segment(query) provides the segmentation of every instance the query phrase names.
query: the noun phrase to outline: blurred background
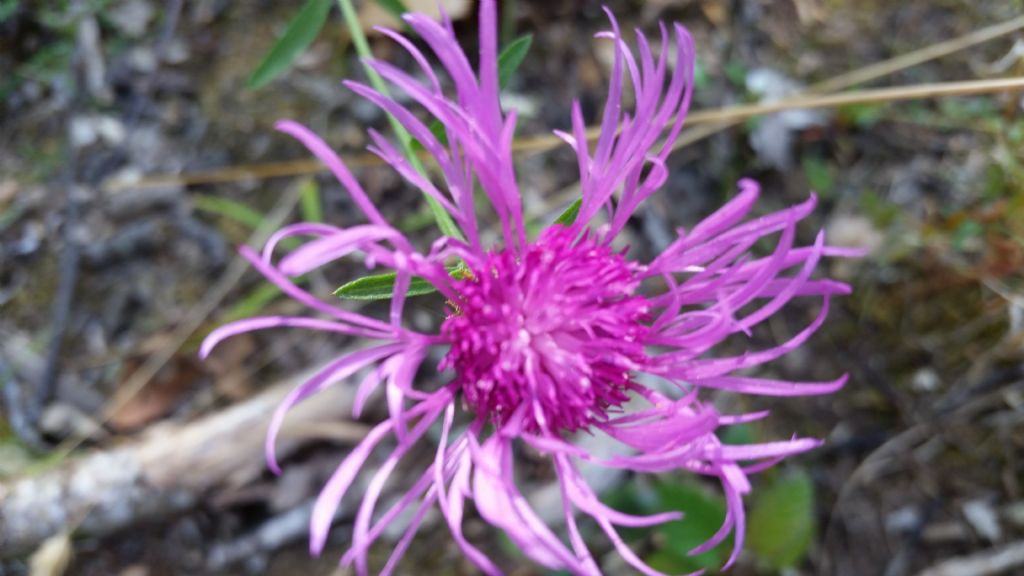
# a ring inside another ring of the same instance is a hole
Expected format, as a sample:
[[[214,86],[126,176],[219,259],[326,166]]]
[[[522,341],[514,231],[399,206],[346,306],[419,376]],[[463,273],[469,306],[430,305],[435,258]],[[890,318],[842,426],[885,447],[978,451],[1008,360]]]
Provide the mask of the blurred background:
[[[0,0],[0,443],[0,575],[346,574],[336,566],[350,534],[351,506],[343,508],[324,559],[308,558],[306,532],[310,504],[326,477],[382,411],[372,409],[363,423],[349,420],[350,387],[342,386],[294,416],[281,448],[286,473],[278,478],[265,471],[260,448],[270,410],[301,375],[359,342],[286,330],[235,338],[204,363],[197,360],[197,344],[214,326],[253,314],[304,312],[236,258],[236,246],[254,244],[285,222],[320,220],[347,226],[360,221],[346,193],[297,145],[271,128],[280,117],[304,121],[343,154],[385,215],[425,246],[437,235],[421,197],[363,151],[367,126],[387,130],[383,113],[341,87],[341,78],[365,79],[340,13],[330,2],[99,0],[36,2]],[[824,226],[831,244],[866,248],[862,260],[828,262],[824,272],[853,284],[854,296],[834,300],[829,320],[809,344],[771,365],[762,374],[797,380],[830,379],[849,371],[850,383],[835,396],[776,401],[716,399],[723,408],[771,408],[772,419],[729,431],[731,443],[812,434],[828,444],[756,478],[746,551],[731,574],[972,575],[1024,573],[1024,126],[1021,94],[995,94],[862,104],[760,116],[721,126],[703,124],[670,159],[671,179],[631,222],[627,232],[635,253],[644,260],[734,194],[736,179],[748,175],[763,183],[762,213],[820,194],[820,209],[799,230],[804,243]],[[699,53],[694,110],[775,100],[802,93],[1020,76],[1024,71],[1024,2],[948,0],[608,0],[624,29],[656,34],[658,20],[683,22],[694,35]],[[572,99],[580,98],[588,124],[598,119],[613,59],[611,45],[592,38],[608,25],[598,2],[505,0],[500,8],[503,44],[531,33],[533,43],[505,88],[504,104],[518,109],[523,141],[567,127]],[[686,520],[625,535],[641,557],[670,574],[721,566],[731,542],[694,558],[684,553],[716,530],[725,511],[717,487],[692,477],[611,475],[597,479],[606,502],[634,511],[684,510]],[[565,145],[522,151],[518,160],[526,210],[538,227],[549,222],[574,199],[575,159]],[[474,574],[436,516],[414,542],[398,574]],[[473,516],[465,531],[515,576],[545,574]],[[817,302],[793,304],[752,343],[763,347],[795,333],[817,312]],[[470,55],[476,48],[476,6],[472,0],[443,0]],[[541,457],[523,452],[523,489],[542,502],[554,479]],[[355,261],[304,279],[323,296],[360,273]],[[631,574],[593,525],[586,534],[606,574]],[[391,21],[395,2],[366,0],[358,7],[363,28]],[[437,324],[443,302],[428,295],[408,305],[416,325]],[[411,59],[393,43],[371,33],[372,51],[407,68]],[[382,568],[396,534],[373,553]],[[426,452],[408,464],[413,472],[431,457]],[[411,9],[435,3],[405,0]]]

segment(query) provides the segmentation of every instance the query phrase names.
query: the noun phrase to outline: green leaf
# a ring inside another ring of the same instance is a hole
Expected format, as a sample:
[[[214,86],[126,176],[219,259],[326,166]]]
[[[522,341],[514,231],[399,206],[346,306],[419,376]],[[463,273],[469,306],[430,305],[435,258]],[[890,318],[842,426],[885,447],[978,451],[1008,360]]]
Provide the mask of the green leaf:
[[[521,64],[529,50],[532,43],[532,35],[524,35],[509,43],[501,52],[498,59],[499,86],[504,88],[515,72]]]
[[[970,241],[982,237],[985,231],[983,223],[974,220],[968,219],[960,223],[950,236],[950,240],[954,249],[958,251],[964,251],[968,246]]]
[[[814,508],[814,486],[810,477],[804,470],[777,477],[770,484],[755,491],[748,522],[748,545],[758,558],[772,568],[779,569],[798,565],[806,553],[816,531]]]
[[[577,218],[582,202],[582,198],[576,200],[566,208],[563,212],[554,222],[554,224],[558,224],[566,226],[573,224]]]
[[[737,87],[745,89],[746,85],[747,69],[740,63],[736,61],[729,61],[724,68],[724,72],[727,79]]]
[[[309,222],[323,222],[322,205],[319,192],[319,188],[315,180],[310,179],[301,183],[299,192],[300,196],[300,212],[304,221]]]
[[[446,127],[437,119],[431,122],[428,128],[431,133],[438,141],[441,146],[447,146],[448,144]],[[419,140],[413,138],[411,142],[411,147],[414,152],[419,153],[425,150],[425,148]]]
[[[723,430],[719,435],[721,440],[724,444],[735,445],[743,445],[752,444],[757,441],[757,435],[753,427],[748,423],[743,424],[731,425],[718,430]]]
[[[227,218],[236,221],[250,229],[255,230],[262,224],[264,216],[244,203],[227,198],[210,195],[196,195],[193,199],[194,207],[198,210]]]
[[[310,46],[324,25],[331,5],[331,0],[308,0],[304,6],[288,25],[286,31],[276,42],[249,78],[247,85],[251,90],[263,87],[286,70],[298,56]]]
[[[392,298],[397,274],[392,272],[383,274],[366,276],[344,284],[335,291],[334,295],[340,298],[352,300],[387,300]],[[437,290],[428,282],[422,278],[412,277],[406,296],[418,296],[432,293]]]
[[[694,63],[694,88],[696,92],[702,92],[710,85],[710,78],[705,68],[699,60]]]
[[[219,216],[237,222],[250,231],[256,231],[263,223],[264,215],[241,202],[227,198],[211,195],[197,195],[192,198],[196,210]],[[292,250],[301,244],[298,238],[285,238],[280,245],[287,250]],[[0,225],[0,231],[4,227]]]
[[[701,569],[718,569],[724,562],[724,552],[730,545],[731,538],[714,548],[698,555],[690,556],[689,551],[707,541],[720,527],[725,518],[726,508],[724,500],[720,495],[710,493],[698,485],[678,482],[662,482],[657,485],[655,490],[659,503],[659,510],[680,510],[686,515],[683,519],[658,526],[656,530],[665,545],[659,550],[661,558],[651,557],[655,560],[667,561],[670,557],[673,563],[672,571],[691,571]]]
[[[802,158],[802,164],[805,176],[811,188],[821,196],[827,198],[831,196],[834,189],[834,181],[831,167],[824,160],[815,156],[807,155]]]
[[[404,6],[402,0],[378,0],[378,4],[380,5],[393,15],[400,21],[402,21],[402,15],[410,11]]]
[[[224,323],[235,321],[257,315],[282,294],[280,289],[276,285],[266,282],[258,286],[243,297],[221,316],[218,321]]]
[[[354,300],[387,300],[392,297],[397,274],[393,272],[362,277],[347,283],[335,290],[334,295],[340,298]],[[424,295],[436,292],[436,288],[426,280],[418,277],[412,277],[406,296],[408,297]],[[468,270],[462,263],[447,267],[448,272],[453,278],[460,279],[471,276]]]

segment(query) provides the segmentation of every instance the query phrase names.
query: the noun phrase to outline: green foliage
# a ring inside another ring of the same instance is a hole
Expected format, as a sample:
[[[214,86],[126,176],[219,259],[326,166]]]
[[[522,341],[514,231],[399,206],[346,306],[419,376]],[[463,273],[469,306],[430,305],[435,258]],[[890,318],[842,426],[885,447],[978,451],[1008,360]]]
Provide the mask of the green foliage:
[[[757,436],[754,427],[750,424],[746,423],[737,425],[727,426],[719,429],[718,435],[722,443],[732,445],[743,445],[757,443]]]
[[[337,297],[350,300],[387,300],[392,298],[395,283],[398,275],[394,272],[362,277],[347,283],[338,288],[333,294]],[[429,282],[421,278],[412,277],[406,297],[424,295],[437,291]]]
[[[401,0],[377,0],[379,5],[381,6],[394,16],[400,21],[402,21],[402,15],[408,12],[408,9],[406,8]]]
[[[873,190],[863,190],[859,196],[861,209],[872,221],[877,228],[886,228],[897,220],[902,214],[900,207],[883,198],[880,194]]]
[[[520,37],[508,44],[501,52],[498,59],[498,65],[499,83],[500,87],[504,88],[510,80],[525,58],[532,44],[532,35],[527,34]]]
[[[21,0],[0,0],[0,23],[2,23],[9,19],[17,13]]]
[[[885,116],[885,110],[884,106],[877,104],[853,104],[841,107],[837,110],[837,114],[840,119],[850,123],[859,128],[867,129],[872,127],[880,121]]]
[[[819,157],[811,155],[804,155],[802,158],[802,166],[805,178],[806,178],[811,189],[823,197],[827,198],[831,196],[834,190],[834,181],[832,167]]]
[[[727,79],[735,86],[742,89],[746,90],[746,79],[748,71],[744,65],[737,61],[730,61],[724,65],[724,72]]]
[[[972,240],[982,237],[985,231],[984,225],[976,220],[968,219],[960,223],[953,232],[950,238],[951,243],[954,249],[958,251],[963,251],[968,248]]]
[[[256,229],[262,224],[264,216],[245,203],[228,198],[211,195],[196,195],[193,199],[194,206],[197,210],[224,217],[237,222],[252,230]]]
[[[301,183],[299,193],[300,206],[299,206],[302,219],[307,222],[323,222],[322,204],[319,187],[315,180],[310,179]]]
[[[687,573],[703,569],[713,572],[721,567],[731,546],[731,537],[713,549],[695,556],[689,554],[690,550],[702,544],[720,528],[725,516],[726,505],[723,496],[690,479],[684,480],[677,476],[666,476],[653,486],[640,487],[636,482],[627,483],[602,495],[602,500],[606,505],[629,514],[644,515],[675,510],[685,514],[682,520],[666,523],[649,529],[623,527],[618,531],[625,541],[635,544],[650,537],[656,547],[643,560],[658,570],[669,573]]]
[[[281,290],[274,284],[267,282],[263,282],[242,297],[218,318],[218,323],[224,323],[231,322],[260,314],[269,305],[281,295]]]
[[[553,223],[557,224],[568,226],[574,223],[578,215],[582,202],[582,198],[579,198],[569,205]]]
[[[748,547],[762,563],[776,570],[797,566],[804,558],[816,532],[816,520],[814,510],[814,487],[811,477],[804,471],[795,471],[778,475],[765,485],[755,487],[748,522]]]
[[[698,555],[690,556],[689,551],[705,542],[721,527],[726,511],[725,499],[719,494],[710,492],[695,482],[676,482],[662,481],[656,487],[657,504],[655,511],[675,510],[682,511],[685,515],[684,519],[657,526],[654,530],[662,546],[647,559],[655,569],[668,572],[688,572],[701,569],[715,570],[723,565],[732,541],[731,537],[718,546]]]
[[[694,90],[697,92],[701,92],[709,86],[710,78],[703,64],[699,60],[694,62]]]
[[[334,295],[342,299],[355,300],[388,300],[392,298],[397,277],[396,272],[365,276],[347,283],[335,290]],[[436,292],[436,288],[423,278],[412,277],[406,296],[410,297],[430,294]],[[449,274],[456,279],[460,279],[469,275],[467,270],[462,264],[448,267]]]
[[[326,22],[327,17],[331,4],[331,0],[307,0],[306,4],[291,21],[283,35],[275,43],[248,80],[247,86],[251,89],[258,89],[266,85],[286,70],[313,42]]]

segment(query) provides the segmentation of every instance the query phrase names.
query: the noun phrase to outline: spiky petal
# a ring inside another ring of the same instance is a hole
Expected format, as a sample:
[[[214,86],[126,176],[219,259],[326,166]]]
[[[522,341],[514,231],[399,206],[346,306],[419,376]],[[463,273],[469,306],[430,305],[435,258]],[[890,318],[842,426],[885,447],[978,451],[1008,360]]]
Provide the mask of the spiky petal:
[[[796,245],[796,225],[814,209],[816,199],[755,219],[747,219],[760,193],[754,181],[741,180],[739,195],[679,237],[650,263],[641,265],[611,246],[636,207],[665,183],[667,158],[689,108],[693,82],[693,42],[681,26],[673,26],[676,67],[669,67],[670,28],[661,26],[662,53],[655,58],[644,35],[637,34],[638,56],[629,50],[610,11],[611,31],[598,36],[614,43],[613,71],[599,139],[589,146],[580,105],[574,104],[570,132],[558,134],[577,151],[582,200],[575,223],[548,228],[532,241],[527,237],[511,153],[515,114],[503,114],[498,98],[495,1],[480,2],[480,70],[475,73],[457,43],[451,24],[409,14],[405,21],[437,56],[455,87],[449,98],[424,55],[398,32],[386,31],[419,64],[425,83],[384,62],[372,62],[373,69],[445,127],[443,143],[414,112],[364,85],[347,85],[394,116],[431,155],[444,182],[439,186],[415,170],[387,139],[371,131],[373,149],[410,182],[450,212],[468,240],[441,239],[424,254],[383,218],[342,161],[319,137],[295,122],[282,122],[279,129],[297,138],[331,169],[370,223],[346,229],[320,224],[295,224],[276,233],[261,254],[245,248],[243,253],[261,273],[288,295],[330,319],[271,317],[243,320],[216,330],[202,346],[204,356],[226,337],[253,330],[296,327],[374,340],[373,346],[336,359],[288,396],[275,415],[268,440],[268,461],[275,472],[274,439],[290,406],[358,373],[354,415],[380,390],[390,412],[343,461],[322,490],[312,514],[311,551],[323,551],[337,508],[375,453],[381,453],[356,512],[351,544],[341,561],[367,574],[369,548],[398,517],[411,518],[382,573],[392,572],[430,508],[437,505],[463,553],[485,574],[500,574],[499,568],[461,533],[468,499],[482,518],[503,531],[538,565],[585,575],[600,574],[577,525],[581,514],[597,524],[630,565],[643,574],[657,574],[622,542],[616,527],[648,526],[679,518],[678,510],[641,518],[608,508],[585,482],[578,463],[648,474],[682,470],[719,479],[729,507],[722,528],[694,552],[706,550],[735,534],[731,565],[742,548],[744,529],[743,497],[751,490],[748,475],[820,443],[802,438],[742,446],[723,445],[718,428],[766,417],[766,412],[723,415],[701,398],[710,389],[757,395],[795,396],[833,393],[846,381],[797,383],[735,374],[775,359],[802,345],[826,318],[829,297],[850,292],[846,284],[811,277],[820,259],[857,253],[828,246],[821,233],[810,247]],[[388,320],[372,318],[315,298],[288,279],[359,252],[370,266],[391,268],[397,277]],[[519,441],[548,456],[561,489],[566,538],[548,526],[516,486],[514,447]],[[716,347],[727,338],[742,337],[794,299],[809,296],[822,298],[818,317],[786,343],[732,357],[715,356]],[[438,334],[422,334],[403,326],[404,295],[413,275],[430,281],[451,303]],[[383,488],[401,459],[420,444],[435,425],[441,430],[433,461],[388,510],[375,514]],[[449,349],[439,368],[452,378],[438,390],[418,387],[414,378],[429,350],[437,345]],[[484,247],[473,196],[479,187],[500,222],[501,243]],[[576,431],[607,435],[623,448],[616,456],[596,456],[573,441]],[[276,263],[272,255],[277,242],[296,235],[310,240]],[[624,76],[632,82],[636,105],[629,114],[621,106]],[[774,240],[774,252],[763,258],[750,258],[751,247]],[[467,407],[471,424],[455,431],[457,406]],[[444,264],[460,259],[468,272],[452,277]]]

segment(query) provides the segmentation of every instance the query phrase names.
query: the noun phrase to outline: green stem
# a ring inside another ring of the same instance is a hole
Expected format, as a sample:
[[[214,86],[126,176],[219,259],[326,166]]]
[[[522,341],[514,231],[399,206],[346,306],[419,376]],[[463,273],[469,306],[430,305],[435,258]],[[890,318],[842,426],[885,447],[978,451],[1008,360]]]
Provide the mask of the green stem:
[[[372,56],[368,42],[359,22],[358,17],[350,0],[337,0],[345,20],[358,55],[361,57],[364,70],[373,88],[385,97],[389,97],[389,92],[383,79],[366,63]],[[409,133],[394,116],[388,113],[388,119],[393,131],[396,135],[403,152],[415,170],[426,177],[426,170],[412,146],[412,138]],[[435,199],[425,194],[425,198],[442,234],[461,240],[465,239],[451,216]]]

